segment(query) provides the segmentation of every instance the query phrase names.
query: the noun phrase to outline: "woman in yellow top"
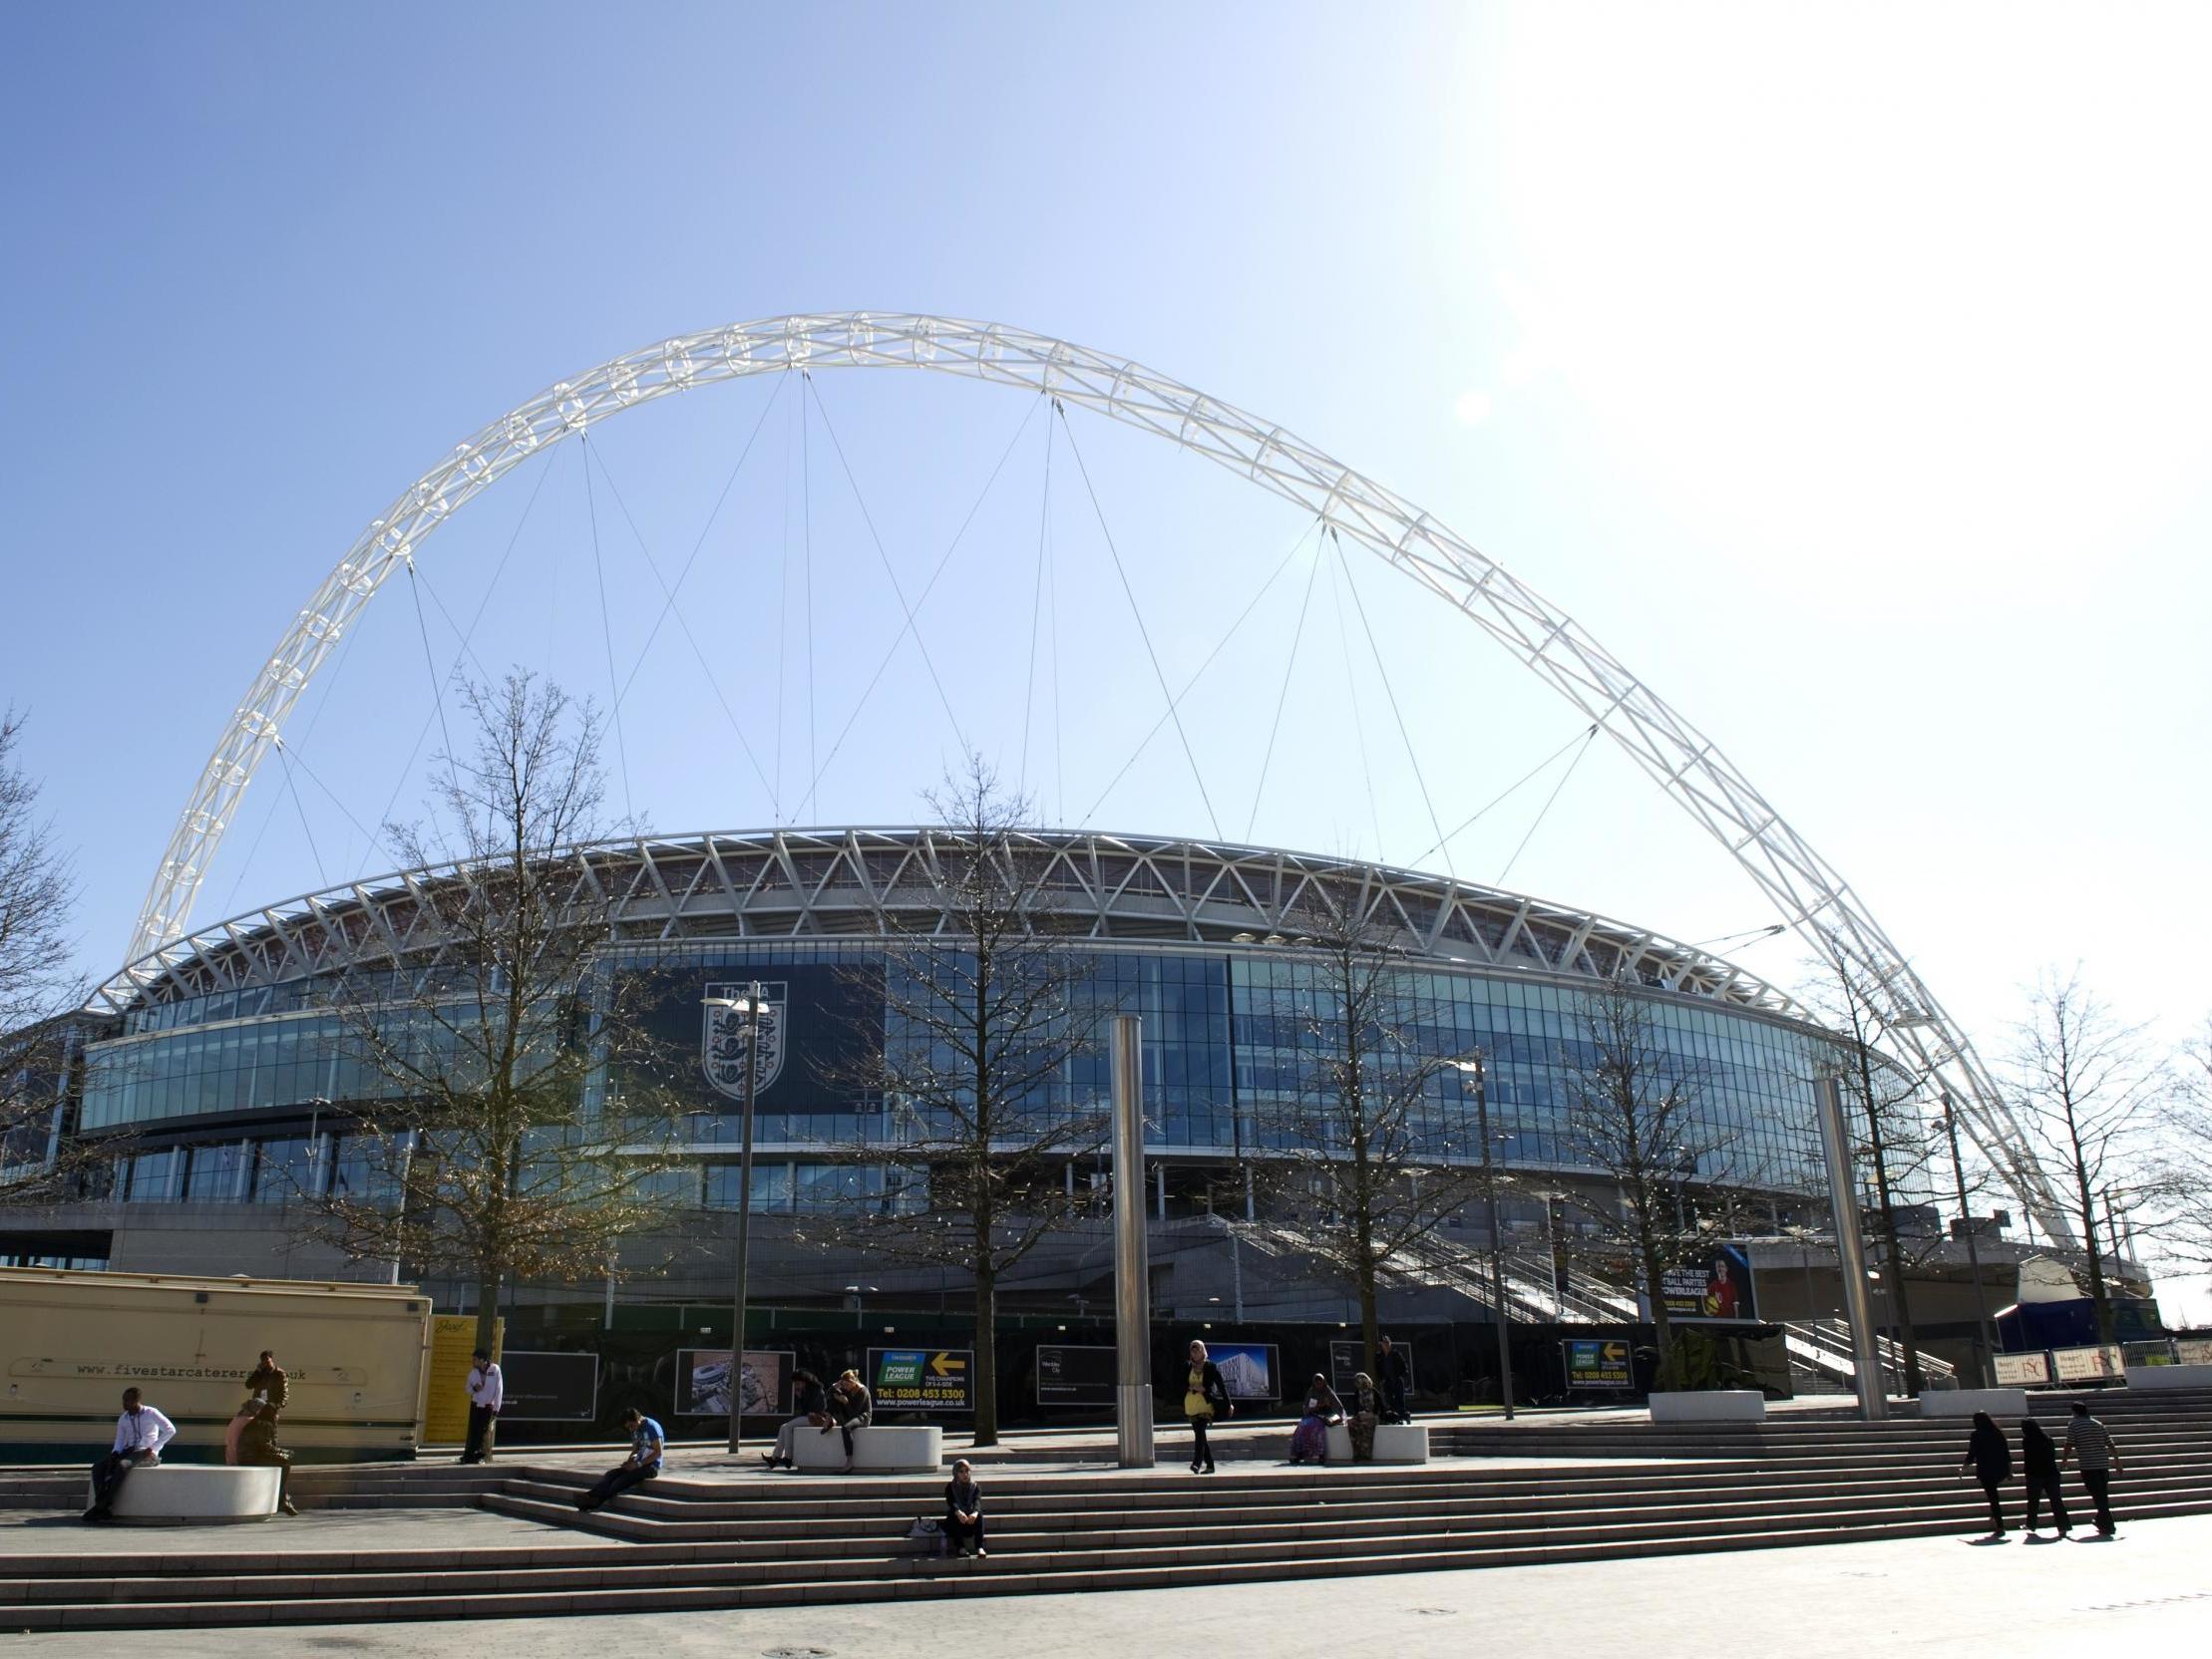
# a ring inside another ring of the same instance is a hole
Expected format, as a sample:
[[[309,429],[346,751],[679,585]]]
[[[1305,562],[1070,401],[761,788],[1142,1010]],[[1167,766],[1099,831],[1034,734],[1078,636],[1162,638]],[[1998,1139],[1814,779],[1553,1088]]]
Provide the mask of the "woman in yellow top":
[[[1193,1340],[1189,1347],[1189,1362],[1184,1408],[1194,1436],[1191,1470],[1193,1474],[1214,1474],[1216,1470],[1208,1439],[1208,1429],[1217,1416],[1225,1419],[1233,1414],[1230,1399],[1219,1369],[1208,1359],[1208,1351],[1203,1341]]]

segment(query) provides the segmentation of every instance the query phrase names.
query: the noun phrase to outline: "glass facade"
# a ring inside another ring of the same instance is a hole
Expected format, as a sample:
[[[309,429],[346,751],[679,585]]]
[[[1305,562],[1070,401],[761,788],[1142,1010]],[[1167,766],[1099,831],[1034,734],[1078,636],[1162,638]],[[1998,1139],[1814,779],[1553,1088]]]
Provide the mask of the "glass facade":
[[[119,1195],[138,1201],[184,1198],[276,1202],[294,1191],[365,1188],[379,1179],[373,1149],[342,1139],[316,1150],[293,1123],[254,1135],[255,1120],[302,1119],[325,1104],[384,1097],[385,1081],[347,1055],[335,1015],[315,1010],[317,987],[306,982],[179,1004],[190,1017],[134,1016],[125,1036],[89,1047],[80,1125],[87,1131],[206,1133],[207,1148],[139,1153],[119,1169]],[[1142,1017],[1149,1143],[1168,1156],[1230,1160],[1261,1154],[1283,1133],[1283,1105],[1311,1090],[1326,1021],[1325,971],[1298,950],[1133,943],[1087,946],[1089,1015],[1126,1011]],[[1395,1034],[1420,1058],[1483,1057],[1493,1135],[1506,1164],[1573,1169],[1563,1126],[1578,1043],[1578,988],[1572,978],[1411,960],[1392,977]],[[1650,1006],[1659,1040],[1699,1078],[1694,1142],[1726,1153],[1683,1176],[1785,1190],[1820,1189],[1809,1094],[1811,1034],[1802,1026],[1718,1002],[1654,994]],[[754,1202],[766,1211],[903,1201],[898,1174],[821,1161],[822,1149],[880,1144],[895,1166],[899,1120],[809,1061],[825,1045],[853,1041],[794,988],[776,1020],[781,1069],[757,1116]],[[611,961],[614,971],[652,975],[675,1041],[698,1053],[705,987],[753,979],[795,987],[832,981],[883,998],[884,953],[867,942],[770,940],[630,947]],[[712,1079],[703,1056],[682,1073],[693,1107],[683,1134],[702,1163],[690,1189],[709,1207],[734,1204],[740,1103]],[[1442,1072],[1425,1083],[1421,1114],[1442,1147],[1474,1150],[1473,1104],[1456,1073]],[[1104,1044],[1067,1061],[1040,1106],[1077,1115],[1102,1111],[1109,1091]],[[887,1014],[881,1040],[896,1047],[901,1035]]]

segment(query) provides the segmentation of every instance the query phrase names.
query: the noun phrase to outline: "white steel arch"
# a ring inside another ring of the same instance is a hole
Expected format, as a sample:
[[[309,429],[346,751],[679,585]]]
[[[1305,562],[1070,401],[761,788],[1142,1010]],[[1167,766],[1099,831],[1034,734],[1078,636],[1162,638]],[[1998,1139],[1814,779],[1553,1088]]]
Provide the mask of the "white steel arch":
[[[922,369],[1028,389],[1155,434],[1228,468],[1304,509],[1452,604],[1604,731],[1741,864],[1791,926],[1824,957],[1874,971],[1889,995],[1882,1046],[1950,1091],[1974,1140],[2054,1239],[2072,1240],[2063,1205],[2041,1172],[1994,1079],[1967,1039],[1839,874],[1797,834],[1723,755],[1566,614],[1415,505],[1278,427],[1126,360],[1005,325],[897,313],[789,315],[672,338],[559,382],[473,436],[391,502],[324,579],[252,679],[184,808],[144,902],[123,972],[105,994],[119,1001],[175,959],[204,872],[238,802],[312,677],[365,606],[452,512],[530,457],[626,408],[711,383],[791,371],[849,367]]]

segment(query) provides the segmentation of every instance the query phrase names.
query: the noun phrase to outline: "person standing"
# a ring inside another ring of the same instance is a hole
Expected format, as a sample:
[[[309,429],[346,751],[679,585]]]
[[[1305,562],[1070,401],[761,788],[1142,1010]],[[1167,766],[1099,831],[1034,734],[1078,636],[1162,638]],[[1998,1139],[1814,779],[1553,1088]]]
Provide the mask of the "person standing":
[[[1976,1412],[1965,1458],[1959,1468],[1962,1476],[1972,1471],[1984,1490],[1990,1506],[1991,1538],[2004,1538],[2007,1534],[1999,1490],[2012,1476],[2012,1455],[2006,1439],[1987,1412]]]
[[[971,1464],[965,1459],[954,1462],[951,1480],[944,1492],[946,1510],[942,1523],[942,1531],[950,1551],[961,1556],[988,1556],[985,1546],[982,1497],[979,1486],[973,1481]]]
[[[800,1369],[793,1374],[794,1415],[780,1427],[773,1449],[762,1456],[767,1469],[795,1468],[796,1434],[804,1427],[822,1428],[830,1423],[827,1398],[820,1380],[810,1371]]]
[[[459,1462],[466,1464],[484,1463],[490,1457],[497,1417],[504,1402],[504,1382],[501,1370],[488,1351],[481,1348],[475,1351],[467,1382],[470,1405],[466,1445]]]
[[[288,1381],[285,1373],[277,1363],[272,1351],[264,1350],[259,1354],[256,1368],[246,1377],[245,1384],[248,1394],[263,1400],[280,1414],[288,1402]]]
[[[622,1413],[621,1423],[631,1434],[631,1450],[623,1462],[605,1474],[575,1501],[577,1512],[591,1512],[616,1495],[659,1475],[662,1469],[665,1440],[661,1426],[635,1406]]]
[[[278,1444],[276,1436],[277,1406],[272,1402],[264,1402],[257,1407],[255,1413],[239,1434],[236,1445],[236,1463],[248,1466],[275,1467],[280,1470],[279,1493],[279,1509],[283,1514],[295,1516],[299,1513],[288,1494],[288,1475],[293,1456]]]
[[[177,1435],[176,1425],[160,1410],[144,1403],[141,1391],[134,1387],[124,1391],[112,1452],[93,1467],[94,1503],[82,1515],[87,1522],[106,1522],[113,1519],[112,1506],[129,1476],[138,1468],[159,1467],[161,1450]]]
[[[1217,1473],[1207,1431],[1217,1418],[1227,1419],[1233,1411],[1227,1389],[1217,1366],[1209,1359],[1206,1343],[1193,1339],[1188,1350],[1189,1363],[1184,1408],[1194,1436],[1191,1469],[1193,1475]]]
[[[2071,1403],[2071,1414],[2061,1458],[2078,1462],[2082,1483],[2091,1494],[2096,1511],[2098,1535],[2108,1538],[2117,1535],[2109,1504],[2109,1478],[2122,1467],[2108,1429],[2090,1414],[2087,1401],[2076,1400]]]
[[[2026,1530],[2031,1534],[2036,1531],[2039,1500],[2047,1497],[2057,1535],[2063,1538],[2069,1534],[2070,1524],[2062,1495],[2056,1446],[2038,1422],[2028,1417],[2021,1424],[2024,1469],[2027,1488],[2027,1509]]]
[[[856,1371],[849,1369],[842,1373],[830,1393],[829,1414],[842,1436],[845,1461],[844,1473],[853,1473],[854,1431],[867,1427],[872,1418],[872,1397]],[[821,1432],[829,1432],[826,1426]]]
[[[1395,1347],[1391,1338],[1385,1334],[1379,1338],[1377,1352],[1377,1377],[1384,1401],[1383,1422],[1410,1422],[1411,1418],[1408,1402],[1410,1382],[1410,1367],[1406,1354]]]

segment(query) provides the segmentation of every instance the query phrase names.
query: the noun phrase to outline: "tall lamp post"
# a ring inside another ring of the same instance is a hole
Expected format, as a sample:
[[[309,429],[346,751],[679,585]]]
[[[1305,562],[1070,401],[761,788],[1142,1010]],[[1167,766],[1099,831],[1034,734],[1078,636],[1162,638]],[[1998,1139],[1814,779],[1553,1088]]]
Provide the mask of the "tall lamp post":
[[[1514,1417],[1512,1364],[1510,1348],[1510,1317],[1503,1269],[1502,1250],[1483,1056],[1478,1051],[1471,1058],[1453,1063],[1462,1076],[1472,1080],[1478,1115],[1478,1133],[1481,1140],[1491,1288],[1501,1382],[1501,1400],[1504,1420]]]
[[[728,1451],[735,1458],[742,1446],[743,1364],[748,1302],[749,1229],[758,1062],[758,1028],[764,993],[762,983],[754,979],[741,997],[706,997],[706,1005],[746,1015],[745,1078],[734,1276],[733,1344],[729,1372],[730,1404]]]
[[[1977,1315],[1979,1379],[1984,1387],[1996,1387],[1994,1371],[1995,1344],[1991,1334],[1974,1219],[1970,1211],[1953,1101],[1947,1092],[1940,1096],[1949,1148],[1954,1163],[1956,1191],[1974,1285]]]

